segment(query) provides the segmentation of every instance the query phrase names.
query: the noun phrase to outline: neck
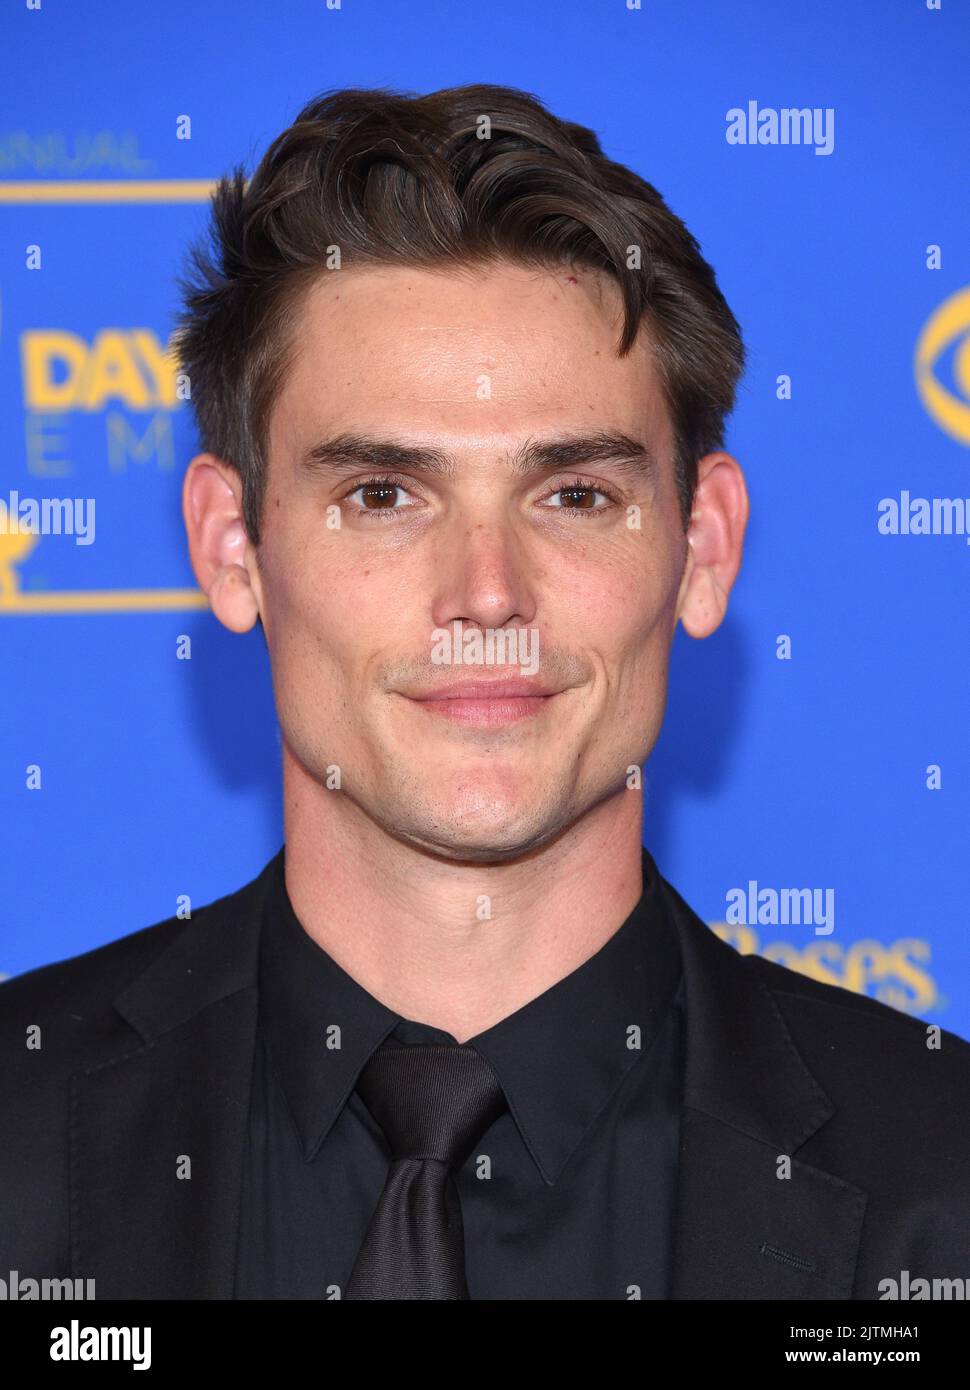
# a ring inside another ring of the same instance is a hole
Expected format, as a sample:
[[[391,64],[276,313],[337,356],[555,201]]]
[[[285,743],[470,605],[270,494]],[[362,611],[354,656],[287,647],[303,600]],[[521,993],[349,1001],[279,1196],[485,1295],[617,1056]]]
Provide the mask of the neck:
[[[487,1029],[549,989],[595,954],[631,913],[643,890],[641,856],[642,798],[629,790],[604,800],[554,840],[516,860],[493,864],[453,863],[392,837],[340,792],[321,788],[284,748],[284,809],[287,892],[304,930],[364,989],[401,1016],[445,1030],[461,1043]]]

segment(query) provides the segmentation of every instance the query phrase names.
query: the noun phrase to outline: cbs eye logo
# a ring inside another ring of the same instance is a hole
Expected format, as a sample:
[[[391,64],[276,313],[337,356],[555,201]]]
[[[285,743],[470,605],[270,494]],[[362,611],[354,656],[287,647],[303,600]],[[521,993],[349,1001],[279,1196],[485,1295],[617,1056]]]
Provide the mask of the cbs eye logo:
[[[929,414],[942,429],[963,444],[970,446],[970,288],[956,292],[936,310],[924,326],[917,344],[914,362],[916,386],[924,406]],[[933,369],[945,352],[956,344],[952,362],[952,379],[960,395],[943,385]]]

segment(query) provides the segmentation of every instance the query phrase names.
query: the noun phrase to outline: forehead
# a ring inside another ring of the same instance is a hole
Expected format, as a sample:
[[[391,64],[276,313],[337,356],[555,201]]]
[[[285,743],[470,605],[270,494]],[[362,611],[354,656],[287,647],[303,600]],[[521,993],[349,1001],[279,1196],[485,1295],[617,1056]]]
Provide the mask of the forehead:
[[[292,360],[270,418],[270,452],[304,447],[313,432],[380,426],[399,434],[449,436],[452,447],[523,433],[611,427],[644,434],[659,456],[670,455],[670,425],[645,331],[624,359],[615,354],[623,317],[619,287],[606,273],[585,269],[535,270],[503,262],[483,269],[438,271],[380,267],[327,272],[303,295],[294,320]]]

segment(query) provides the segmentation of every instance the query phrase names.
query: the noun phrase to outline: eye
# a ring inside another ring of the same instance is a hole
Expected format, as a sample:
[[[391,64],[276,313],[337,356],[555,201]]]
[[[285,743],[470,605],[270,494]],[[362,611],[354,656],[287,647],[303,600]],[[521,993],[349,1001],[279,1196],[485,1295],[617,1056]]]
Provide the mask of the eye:
[[[370,479],[358,485],[344,497],[344,501],[352,501],[355,508],[360,512],[381,513],[391,513],[406,510],[407,506],[398,506],[394,504],[403,496],[409,496],[406,489],[398,482],[391,478],[378,477]]]
[[[578,515],[607,510],[616,503],[616,499],[609,491],[586,480],[576,480],[556,488],[548,497],[552,498],[559,497],[562,501],[550,503],[553,509],[563,510]],[[605,499],[602,505],[597,503],[596,498]]]
[[[343,500],[351,503],[356,513],[387,517],[420,504],[397,479],[390,477],[374,477],[359,484],[344,496]],[[617,504],[617,499],[610,491],[586,479],[577,479],[553,489],[548,498],[561,498],[559,502],[548,502],[552,508],[577,516],[604,511]],[[410,502],[402,500],[410,497]]]

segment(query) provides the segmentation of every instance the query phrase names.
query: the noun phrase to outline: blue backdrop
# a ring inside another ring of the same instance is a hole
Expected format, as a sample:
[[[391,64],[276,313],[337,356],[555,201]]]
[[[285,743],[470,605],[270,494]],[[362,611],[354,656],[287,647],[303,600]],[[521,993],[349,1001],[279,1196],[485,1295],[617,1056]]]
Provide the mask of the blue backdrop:
[[[744,330],[751,360],[726,444],[745,467],[753,506],[744,563],[724,626],[703,643],[677,631],[665,728],[646,773],[646,840],[665,875],[726,939],[970,1035],[966,902],[970,901],[967,607],[970,525],[970,105],[966,101],[970,16],[957,0],[816,0],[811,6],[737,0],[491,0],[486,6],[416,0],[292,0],[285,4],[11,1],[0,19],[5,75],[0,90],[0,503],[72,499],[73,534],[0,535],[0,632],[4,654],[0,762],[4,904],[0,973],[9,975],[98,945],[174,913],[181,893],[199,905],[248,881],[281,844],[280,751],[263,637],[233,637],[199,603],[183,537],[178,489],[195,443],[188,404],[177,399],[164,355],[178,299],[174,281],[187,240],[203,227],[210,181],[237,160],[249,168],[308,98],[331,86],[389,86],[419,93],[466,82],[503,82],[535,93],[556,113],[596,129],[608,153],[650,179],[698,237]],[[814,889],[827,925],[779,920],[771,894]],[[192,661],[176,659],[180,635],[192,636]],[[757,909],[732,913],[733,888]]]

